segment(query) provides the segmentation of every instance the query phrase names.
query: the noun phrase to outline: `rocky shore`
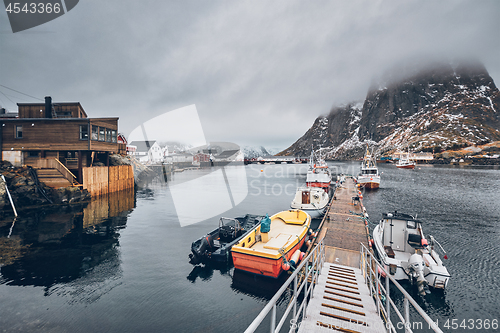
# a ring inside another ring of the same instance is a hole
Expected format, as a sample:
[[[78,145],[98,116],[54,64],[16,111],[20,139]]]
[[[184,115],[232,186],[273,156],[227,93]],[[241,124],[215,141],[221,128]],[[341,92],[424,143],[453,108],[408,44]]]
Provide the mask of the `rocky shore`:
[[[51,188],[42,183],[38,186],[31,175],[28,167],[13,167],[11,163],[6,161],[0,161],[0,174],[5,177],[6,184],[18,211],[35,206],[51,204],[67,204],[86,201],[90,201],[90,196],[88,192],[77,187],[71,187],[56,189]],[[3,213],[12,212],[4,181],[0,178],[0,211]]]

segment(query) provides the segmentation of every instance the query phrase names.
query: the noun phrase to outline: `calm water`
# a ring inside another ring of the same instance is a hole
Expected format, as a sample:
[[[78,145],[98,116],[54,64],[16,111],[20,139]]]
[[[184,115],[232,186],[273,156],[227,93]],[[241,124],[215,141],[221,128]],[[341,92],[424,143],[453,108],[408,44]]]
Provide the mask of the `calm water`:
[[[239,205],[210,219],[183,227],[179,223],[170,189],[164,182],[156,182],[135,194],[131,193],[99,200],[84,208],[78,207],[37,211],[25,214],[12,226],[12,219],[4,218],[0,223],[0,249],[4,266],[0,268],[0,331],[11,332],[188,332],[193,331],[216,332],[240,332],[244,330],[280,286],[281,281],[264,279],[236,271],[231,267],[194,267],[187,262],[191,242],[217,226],[219,216],[238,216],[246,213],[271,214],[288,208],[296,187],[305,181],[306,166],[301,165],[244,166],[248,183],[248,195]],[[447,291],[418,301],[440,325],[448,318],[465,319],[500,319],[499,256],[500,195],[500,171],[496,169],[463,168],[422,166],[416,170],[399,170],[391,165],[381,165],[382,185],[378,191],[365,193],[365,205],[373,222],[378,221],[381,213],[395,210],[415,214],[426,223],[423,232],[433,234],[447,250],[450,258],[446,263],[452,277]],[[176,184],[205,175],[211,170],[196,170],[175,174],[169,185]],[[334,170],[347,173],[358,172],[358,163],[331,163]],[[211,201],[225,194],[215,182]]]

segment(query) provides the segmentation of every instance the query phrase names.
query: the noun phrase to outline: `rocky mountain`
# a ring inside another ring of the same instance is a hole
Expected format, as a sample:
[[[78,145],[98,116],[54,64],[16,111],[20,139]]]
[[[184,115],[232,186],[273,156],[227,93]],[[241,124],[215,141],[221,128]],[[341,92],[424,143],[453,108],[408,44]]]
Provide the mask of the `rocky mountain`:
[[[371,87],[364,101],[336,107],[326,116],[318,117],[311,128],[299,140],[279,154],[307,156],[310,152],[312,146],[316,149],[321,148],[328,158],[337,159],[347,159],[361,157],[367,143],[378,148],[378,154],[386,153],[409,146],[413,151],[433,151],[437,152],[451,148],[468,146],[500,140],[500,92],[485,68],[481,63],[471,61],[454,64],[440,62],[420,68],[409,66],[405,68],[396,68],[379,79]]]
[[[253,158],[264,157],[273,155],[273,153],[268,151],[265,147],[261,146],[259,147],[243,146],[241,149],[246,159],[247,158]]]

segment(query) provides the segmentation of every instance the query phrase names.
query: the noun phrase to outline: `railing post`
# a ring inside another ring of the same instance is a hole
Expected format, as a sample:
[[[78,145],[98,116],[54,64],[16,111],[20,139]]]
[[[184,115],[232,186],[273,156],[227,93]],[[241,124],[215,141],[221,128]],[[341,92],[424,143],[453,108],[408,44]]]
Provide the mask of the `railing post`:
[[[273,306],[271,319],[271,323],[270,332],[273,333],[275,332],[276,318],[276,302]]]
[[[390,319],[390,297],[389,286],[390,286],[389,272],[386,272],[386,284],[385,282],[386,290],[386,313],[387,323],[392,323]],[[387,329],[387,332],[390,332],[390,325]]]
[[[376,291],[376,296],[377,312],[380,317],[380,310],[381,312],[380,305],[380,283],[378,269],[378,263],[375,262],[375,267],[376,267],[375,271]]]
[[[296,319],[297,315],[297,310],[296,312],[297,306],[298,297],[297,292],[297,286],[298,280],[297,276],[298,276],[297,274],[294,278],[294,283],[293,296],[294,300],[293,313],[293,318]]]
[[[371,298],[373,296],[372,285],[372,262],[371,257],[370,259],[367,252],[367,254],[368,266],[368,275],[369,273],[368,280],[369,294]]]
[[[306,312],[308,292],[308,284],[307,277],[308,279],[307,268],[307,263],[305,266],[305,270],[304,287],[304,298],[303,303],[305,302],[303,309],[303,321],[306,317]]]
[[[409,306],[409,301],[407,297],[405,295],[404,302],[404,315],[405,321],[404,325],[405,329],[405,333],[411,333],[410,325]]]

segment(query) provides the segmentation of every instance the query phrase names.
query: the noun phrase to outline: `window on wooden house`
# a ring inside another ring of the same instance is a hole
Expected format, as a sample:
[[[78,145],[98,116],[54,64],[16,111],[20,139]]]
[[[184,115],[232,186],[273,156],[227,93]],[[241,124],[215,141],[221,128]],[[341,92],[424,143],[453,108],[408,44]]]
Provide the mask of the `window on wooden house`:
[[[115,130],[110,131],[112,132],[112,138],[111,142],[116,143],[117,143],[117,131]]]
[[[99,127],[99,141],[105,141],[105,128],[101,127]]]
[[[15,126],[15,138],[23,138],[23,132],[22,125],[17,125],[19,126]]]
[[[80,125],[80,140],[88,140],[88,126],[86,125]]]
[[[91,139],[97,141],[98,139],[98,126],[92,125],[92,135]]]
[[[111,138],[111,130],[109,129],[105,129],[106,133],[106,142],[110,142],[112,141]]]
[[[33,158],[38,158],[40,156],[40,152],[38,151],[29,151],[28,153],[28,157]]]

